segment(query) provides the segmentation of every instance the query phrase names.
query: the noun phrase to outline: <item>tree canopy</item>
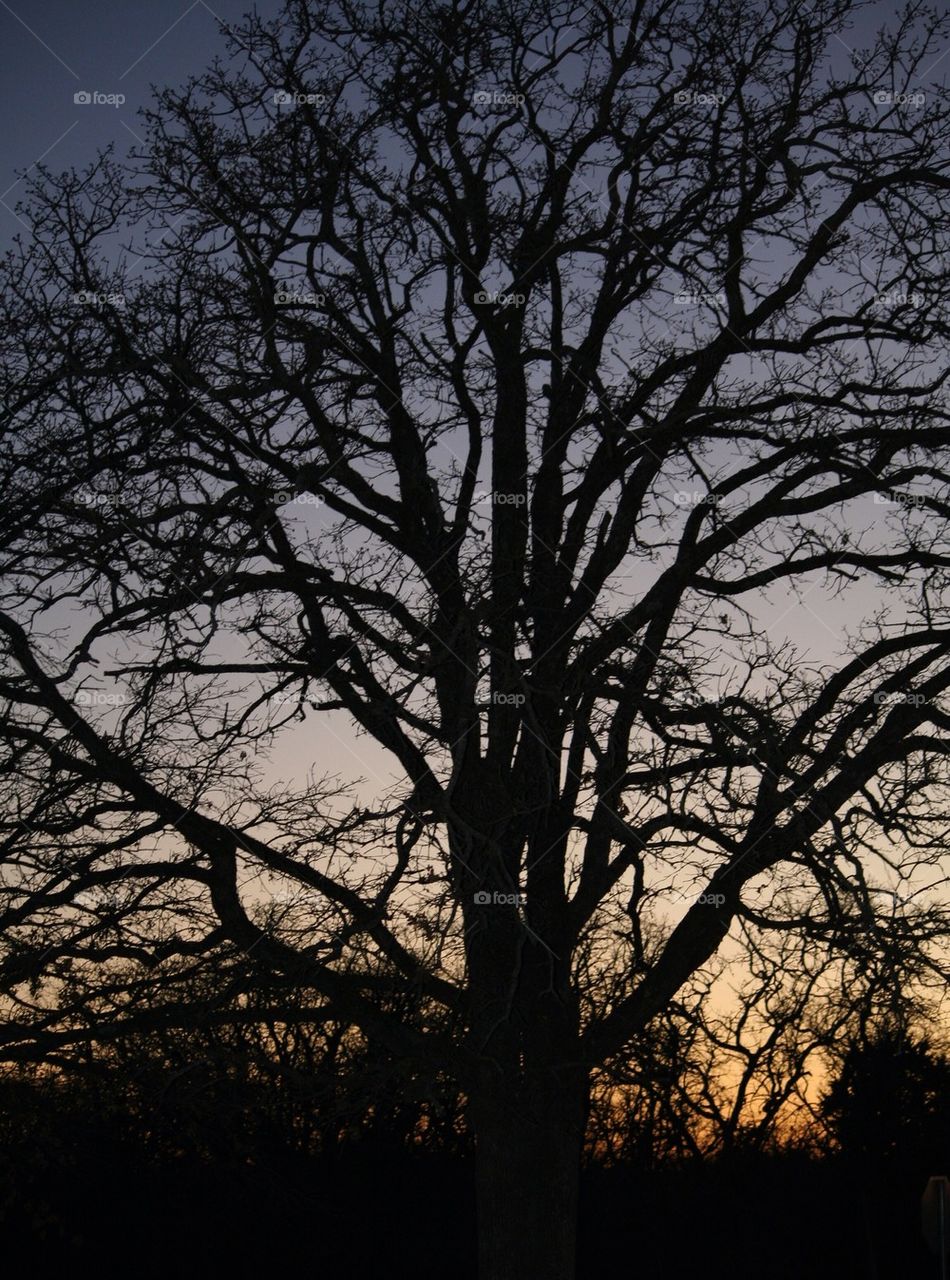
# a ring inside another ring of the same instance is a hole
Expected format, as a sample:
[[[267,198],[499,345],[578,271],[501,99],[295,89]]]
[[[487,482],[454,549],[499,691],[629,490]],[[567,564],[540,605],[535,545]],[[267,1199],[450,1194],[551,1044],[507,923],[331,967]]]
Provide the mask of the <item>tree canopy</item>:
[[[41,174],[26,211],[34,233],[4,264],[0,679],[5,797],[2,974],[10,1011],[0,1046],[12,1058],[181,1015],[175,983],[209,964],[235,978],[306,990],[396,1052],[446,1068],[462,1083],[481,1140],[485,1279],[525,1274],[525,1234],[549,1277],[570,1275],[573,1180],[591,1069],[637,1037],[733,939],[760,956],[791,945],[799,964],[942,978],[950,640],[947,603],[950,430],[947,395],[950,106],[932,77],[948,22],[917,3],[851,54],[852,3],[564,3],[291,3],[276,23],[253,17],[232,39],[233,58],[182,89],[165,89],[144,116],[145,144],[126,162],[104,155],[86,173]],[[538,1161],[565,1170],[519,1224],[503,1208]],[[442,1012],[427,1025],[398,1016],[388,998],[397,980]],[[371,743],[393,778],[362,785],[341,757]],[[301,776],[282,780],[267,761],[288,735]]]

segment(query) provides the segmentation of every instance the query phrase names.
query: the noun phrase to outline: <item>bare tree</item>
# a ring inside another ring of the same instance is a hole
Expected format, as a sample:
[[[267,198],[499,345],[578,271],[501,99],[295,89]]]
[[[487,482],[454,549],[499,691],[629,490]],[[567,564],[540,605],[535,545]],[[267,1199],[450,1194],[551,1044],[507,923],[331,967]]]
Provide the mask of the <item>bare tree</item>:
[[[322,4],[294,0],[276,25],[254,19],[233,36],[234,61],[157,100],[137,157],[39,181],[26,209],[34,237],[5,263],[2,644],[5,1054],[15,1059],[145,1025],[141,991],[185,965],[253,963],[261,980],[317,992],[331,1016],[460,1081],[476,1136],[484,1280],[573,1275],[577,1174],[592,1068],[622,1052],[741,927],[879,956],[897,939],[938,975],[947,918],[936,898],[946,837],[950,415],[946,403],[950,228],[950,108],[937,83],[948,23],[916,3],[852,57],[863,10],[845,0],[747,2]],[[396,771],[384,786],[348,779],[335,733]],[[297,758],[323,762],[307,784],[268,773],[267,752],[292,732]],[[391,1011],[394,978],[442,1013],[423,1027]],[[920,911],[880,914],[882,893],[921,893]],[[73,993],[70,966],[100,974],[97,1001]],[[585,988],[593,946],[602,980]]]
[[[875,938],[871,947],[856,938],[845,948],[839,938],[819,938],[804,931],[762,931],[743,919],[730,934],[729,944],[695,972],[658,1016],[595,1072],[587,1142],[592,1158],[661,1165],[686,1158],[710,1158],[740,1147],[744,1152],[827,1147],[827,1124],[822,1110],[823,1086],[850,1046],[866,1044],[868,1028],[886,1025],[933,1027],[941,1024],[940,1003],[931,990],[939,984],[919,945],[927,926],[919,913],[915,918],[889,920],[887,946]],[[584,973],[583,990],[603,1001],[603,971]],[[624,975],[610,974],[616,986],[611,998],[624,993]],[[883,927],[885,912],[879,907],[878,923]]]
[[[214,973],[181,974],[177,985],[166,968],[161,988],[139,986],[137,1005],[141,1030],[129,1026],[119,1035],[49,1053],[38,1066],[34,1058],[2,1068],[0,1083],[7,1091],[23,1090],[34,1099],[33,1109],[90,1111],[110,1118],[153,1157],[178,1158],[183,1154],[234,1166],[261,1155],[334,1158],[345,1146],[367,1141],[388,1153],[401,1148],[462,1154],[469,1146],[460,1094],[450,1078],[422,1076],[411,1059],[397,1058],[350,1026],[333,1021],[324,1000],[300,987],[276,988],[251,972],[236,986],[236,968],[221,983]],[[6,1119],[25,1149],[36,1121],[29,1106],[5,1106]],[[431,1012],[410,1007],[406,992],[395,989],[386,1009],[414,1026],[432,1018]],[[86,1017],[103,1028],[110,1026],[109,1011],[92,1007]],[[73,985],[95,982],[96,971],[72,974]],[[70,1146],[69,1121],[63,1124],[64,1142]],[[90,990],[87,1001],[94,1007],[99,992]]]

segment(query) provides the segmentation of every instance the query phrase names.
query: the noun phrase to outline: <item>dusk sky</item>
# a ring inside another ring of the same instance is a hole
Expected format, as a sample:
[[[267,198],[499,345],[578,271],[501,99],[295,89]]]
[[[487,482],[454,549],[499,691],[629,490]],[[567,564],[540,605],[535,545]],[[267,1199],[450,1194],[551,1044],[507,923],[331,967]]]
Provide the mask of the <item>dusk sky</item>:
[[[247,0],[152,0],[140,6],[105,0],[91,8],[65,0],[33,0],[29,5],[0,2],[0,37],[6,54],[2,94],[6,126],[0,139],[0,247],[7,246],[17,233],[28,239],[30,226],[13,212],[24,191],[23,175],[40,161],[55,171],[88,165],[102,148],[113,145],[119,158],[144,137],[137,112],[150,101],[154,89],[183,83],[227,51],[220,24],[239,24],[250,6]],[[788,636],[814,660],[832,659],[839,653],[847,623],[866,611],[846,596],[830,600],[815,580],[804,596],[796,598],[784,584],[757,599],[754,609],[775,638]],[[320,745],[314,744],[312,721],[284,734],[278,746],[274,764],[284,776],[304,774],[310,766],[366,775],[384,787],[389,778],[385,751],[364,739],[356,742],[346,729],[344,716],[321,717]],[[886,4],[869,7],[849,42],[838,40],[840,56],[846,63],[891,8]],[[280,0],[260,0],[256,10],[267,17],[279,14]],[[878,507],[866,513],[871,522],[884,520],[888,508]],[[100,95],[100,102],[74,102],[75,94]]]
[[[41,161],[53,171],[90,164],[100,149],[112,144],[120,157],[142,137],[136,112],[150,101],[153,88],[179,84],[202,71],[216,55],[226,53],[220,23],[238,24],[252,6],[245,0],[152,0],[138,7],[115,0],[103,0],[92,9],[63,0],[38,0],[14,7],[0,0],[0,38],[5,56],[2,95],[5,128],[0,139],[0,244],[4,249],[18,232],[27,238],[30,228],[13,213],[24,192],[23,172]],[[280,776],[305,776],[309,768],[340,770],[347,777],[367,776],[374,787],[389,782],[385,752],[365,739],[356,744],[339,715],[321,718],[319,741],[326,750],[315,749],[313,722],[283,735],[273,763]],[[75,104],[74,93],[125,94],[124,104]],[[264,0],[256,6],[258,13],[277,16],[280,0]],[[307,740],[308,750],[301,755],[302,740]]]
[[[204,68],[214,55],[225,51],[219,23],[236,24],[251,7],[247,0],[152,0],[136,6],[117,0],[100,0],[92,7],[65,0],[35,0],[11,5],[0,0],[0,42],[4,55],[2,100],[5,125],[0,143],[0,241],[7,245],[17,229],[25,230],[11,212],[22,193],[21,173],[40,160],[54,170],[87,164],[100,148],[113,143],[119,156],[141,136],[136,112],[149,101],[152,86],[178,84]],[[74,94],[84,91],[108,96],[125,95],[124,103],[75,104]],[[260,14],[276,14],[280,6],[273,0],[264,0],[256,6]]]
[[[100,0],[92,7],[67,0],[30,0],[30,4],[0,0],[0,45],[4,53],[2,97],[4,128],[0,141],[0,244],[6,245],[17,229],[26,230],[11,212],[22,193],[22,172],[40,161],[54,169],[86,165],[101,147],[113,144],[120,155],[141,136],[135,113],[150,99],[152,86],[179,84],[225,50],[218,24],[237,24],[252,6],[245,0],[153,0],[137,6],[117,0]],[[870,5],[847,45],[840,41],[842,59],[865,44],[881,18],[893,12],[893,4]],[[75,104],[74,93],[83,92],[125,96],[124,103]],[[280,0],[257,0],[256,10],[264,16],[278,15]]]

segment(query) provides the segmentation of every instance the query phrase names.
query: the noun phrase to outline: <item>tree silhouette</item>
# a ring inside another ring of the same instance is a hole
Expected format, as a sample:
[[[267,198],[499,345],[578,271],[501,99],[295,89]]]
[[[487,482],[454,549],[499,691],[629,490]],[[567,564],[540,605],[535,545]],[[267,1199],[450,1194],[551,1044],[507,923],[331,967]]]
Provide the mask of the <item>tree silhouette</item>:
[[[527,0],[371,5],[292,1],[276,24],[254,19],[232,37],[234,57],[145,113],[146,140],[127,166],[104,156],[84,174],[40,175],[25,211],[34,233],[4,264],[2,600],[4,1055],[19,1061],[193,1017],[179,984],[210,967],[235,999],[251,979],[275,992],[316,992],[319,1016],[357,1026],[392,1053],[458,1081],[475,1134],[483,1280],[573,1275],[578,1164],[593,1068],[622,1052],[732,938],[789,935],[862,962],[894,948],[939,973],[947,914],[932,897],[945,847],[950,629],[945,602],[950,426],[946,398],[950,105],[930,78],[949,28],[918,3],[851,59],[853,4],[668,0],[633,7]],[[305,785],[268,772],[267,752],[291,730],[297,759],[323,762]],[[369,744],[396,774],[374,788],[345,776],[347,753]],[[391,1006],[394,983],[439,1015],[421,1024]],[[896,875],[923,895],[886,910]]]
[[[863,1162],[891,1160],[915,1164],[923,1177],[931,1163],[935,1171],[943,1167],[950,1138],[950,1105],[947,1100],[950,1081],[950,1061],[925,1036],[891,1026],[879,1029],[866,1042],[850,1044],[842,1055],[840,1066],[823,1099],[822,1112],[837,1144],[845,1154]]]

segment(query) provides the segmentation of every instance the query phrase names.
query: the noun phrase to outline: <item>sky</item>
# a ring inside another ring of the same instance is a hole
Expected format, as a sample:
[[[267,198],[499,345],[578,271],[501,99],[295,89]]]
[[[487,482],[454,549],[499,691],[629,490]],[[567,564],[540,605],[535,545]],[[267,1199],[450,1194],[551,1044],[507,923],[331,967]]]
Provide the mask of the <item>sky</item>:
[[[239,24],[251,0],[150,0],[130,5],[127,0],[97,0],[89,6],[70,0],[0,0],[0,45],[5,57],[0,92],[6,126],[0,133],[0,249],[18,233],[29,238],[29,226],[15,215],[16,202],[24,192],[23,175],[40,161],[55,170],[89,164],[100,149],[113,143],[120,156],[143,137],[137,112],[149,102],[154,88],[180,84],[203,70],[226,46],[220,26]],[[774,635],[788,635],[818,660],[833,657],[855,612],[847,596],[831,601],[815,584],[803,598],[795,598],[783,584],[758,600],[758,615]],[[356,742],[338,717],[321,717],[319,765],[365,774],[383,788],[393,775],[387,755],[364,738]],[[299,750],[304,738],[312,746],[313,720],[286,735],[278,751],[278,769],[291,773],[305,772],[312,752]],[[865,10],[849,39],[836,41],[843,61],[868,41],[880,17],[894,13],[890,4],[880,4]],[[266,17],[278,15],[281,0],[258,0],[257,10]],[[885,512],[875,509],[868,516],[882,520]]]
[[[0,0],[0,49],[4,50],[0,94],[4,125],[0,135],[0,248],[19,230],[29,230],[12,212],[22,192],[22,174],[40,160],[54,169],[87,164],[101,147],[114,143],[120,154],[141,135],[136,113],[150,98],[151,85],[179,84],[190,75],[199,73],[215,54],[225,52],[219,24],[236,25],[252,6],[251,0],[180,0],[96,0],[90,5],[67,0]],[[837,40],[843,60],[867,42],[881,16],[893,16],[894,3],[874,4],[858,16],[853,35]],[[256,10],[265,17],[277,16],[281,0],[257,0]],[[76,93],[102,96],[86,103],[73,101]]]
[[[114,143],[120,156],[142,136],[136,113],[151,98],[151,86],[177,85],[200,71],[225,47],[219,24],[236,25],[251,7],[251,0],[165,0],[94,0],[90,5],[71,0],[0,0],[0,49],[4,50],[1,95],[4,126],[0,138],[0,244],[5,247],[18,230],[28,230],[12,212],[23,191],[22,174],[40,161],[55,170],[88,164],[101,147]],[[277,16],[280,0],[258,0],[258,13]],[[89,102],[75,102],[75,94],[101,95]]]
[[[0,133],[0,251],[19,233],[27,240],[30,226],[14,213],[24,190],[23,175],[40,161],[55,171],[90,164],[99,150],[113,143],[120,157],[142,137],[137,112],[151,100],[153,88],[179,84],[202,71],[216,55],[226,53],[221,24],[238,24],[253,5],[245,0],[149,0],[131,5],[127,0],[95,0],[90,6],[71,0],[0,0],[0,48],[3,52],[0,98],[5,126]],[[312,768],[371,778],[374,790],[389,784],[393,772],[385,753],[364,738],[357,743],[338,717],[322,717],[316,744],[312,716],[307,726],[297,725],[282,736],[273,765],[277,776],[301,778]],[[256,11],[265,16],[277,16],[281,0],[259,0]],[[84,93],[115,101],[75,102],[74,95]]]
[[[19,233],[28,239],[30,227],[15,214],[16,203],[24,192],[23,175],[40,161],[54,170],[88,165],[102,148],[113,144],[120,156],[143,137],[137,112],[150,101],[154,89],[181,84],[226,50],[221,25],[239,24],[251,0],[165,0],[93,0],[92,5],[70,0],[0,0],[0,49],[4,50],[0,93],[5,127],[0,133],[0,251]],[[390,755],[364,735],[357,738],[345,716],[309,713],[304,723],[289,728],[274,747],[266,771],[271,782],[302,782],[310,772],[336,774],[342,779],[366,778],[364,801],[386,791],[400,773]],[[831,660],[840,648],[848,625],[864,613],[851,595],[832,600],[815,583],[799,599],[782,583],[757,598],[756,614],[775,640],[788,635],[813,661]],[[866,10],[850,42],[839,41],[842,61],[867,41],[877,20],[894,11],[888,3]],[[267,18],[278,14],[281,0],[258,0],[257,10]],[[869,510],[868,520],[884,519],[884,508]]]

